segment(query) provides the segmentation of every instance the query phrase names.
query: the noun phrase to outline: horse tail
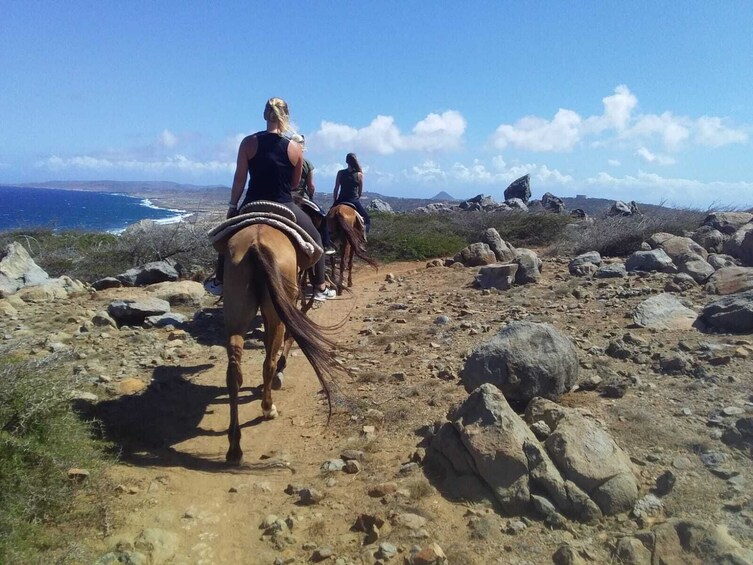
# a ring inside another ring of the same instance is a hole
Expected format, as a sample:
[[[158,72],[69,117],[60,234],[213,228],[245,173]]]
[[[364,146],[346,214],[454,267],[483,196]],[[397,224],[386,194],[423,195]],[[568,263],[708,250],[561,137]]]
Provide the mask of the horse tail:
[[[367,254],[365,247],[365,241],[362,235],[357,231],[353,225],[346,221],[346,220],[342,214],[337,214],[336,217],[339,230],[346,239],[353,249],[356,256],[366,262],[373,268],[378,271],[378,263]]]
[[[332,406],[329,388],[324,377],[331,377],[342,369],[332,353],[336,346],[335,342],[324,335],[323,328],[308,317],[298,308],[295,299],[295,282],[287,280],[280,271],[273,253],[269,248],[261,246],[252,246],[249,250],[252,263],[258,267],[257,271],[268,291],[275,311],[313,368],[327,399],[330,417],[332,412]],[[260,301],[263,293],[259,293]]]

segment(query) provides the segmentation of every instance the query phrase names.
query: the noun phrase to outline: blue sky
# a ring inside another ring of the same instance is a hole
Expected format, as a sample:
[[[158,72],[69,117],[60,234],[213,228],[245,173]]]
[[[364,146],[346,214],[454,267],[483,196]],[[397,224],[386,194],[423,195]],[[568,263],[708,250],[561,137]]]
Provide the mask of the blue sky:
[[[315,165],[318,191],[329,191],[347,152],[355,151],[365,168],[365,189],[389,195],[431,197],[442,189],[459,198],[484,193],[501,200],[504,187],[521,174],[530,173],[535,197],[549,191],[565,197],[576,194],[692,206],[753,205],[753,2],[464,2],[227,2],[0,1],[0,183],[58,180],[167,180],[197,184],[230,184],[239,139],[263,127],[262,110],[267,97],[280,96],[288,101],[296,129],[307,137],[307,156]]]

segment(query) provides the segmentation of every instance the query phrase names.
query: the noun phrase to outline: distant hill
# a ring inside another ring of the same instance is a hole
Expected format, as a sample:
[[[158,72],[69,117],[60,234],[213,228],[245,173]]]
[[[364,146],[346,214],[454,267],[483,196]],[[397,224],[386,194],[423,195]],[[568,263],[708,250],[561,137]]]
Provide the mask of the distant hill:
[[[445,191],[442,191],[436,195],[429,200],[436,201],[452,201],[457,200]]]

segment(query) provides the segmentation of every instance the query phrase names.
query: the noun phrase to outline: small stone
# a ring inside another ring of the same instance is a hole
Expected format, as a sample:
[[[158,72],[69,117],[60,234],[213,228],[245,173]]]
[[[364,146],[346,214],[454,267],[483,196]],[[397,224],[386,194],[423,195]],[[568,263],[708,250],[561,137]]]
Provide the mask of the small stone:
[[[325,462],[320,468],[322,472],[335,472],[342,471],[345,466],[345,462],[341,459],[332,459]]]
[[[322,546],[314,551],[311,557],[311,561],[316,562],[321,562],[330,559],[334,554],[333,550],[328,546]]]
[[[397,547],[387,542],[380,543],[377,551],[375,555],[378,559],[383,559],[388,560],[396,555],[398,551]]]
[[[359,473],[362,469],[361,463],[356,460],[347,460],[344,467],[344,472],[350,474],[354,474]]]
[[[682,470],[688,470],[692,468],[693,464],[689,458],[685,456],[680,456],[673,459],[672,465],[675,469]]]
[[[79,482],[82,482],[88,479],[91,473],[86,469],[80,468],[70,468],[67,473],[69,479]]]
[[[727,461],[727,456],[723,453],[712,451],[708,451],[701,454],[700,458],[704,464],[708,467],[717,467],[721,465]]]
[[[741,415],[745,412],[743,408],[736,406],[729,406],[722,409],[722,413],[726,416],[737,416]]]
[[[395,493],[397,490],[397,484],[393,482],[389,482],[373,486],[369,488],[368,493],[369,497],[379,498]]]
[[[365,459],[365,454],[363,451],[355,450],[344,450],[341,454],[341,459],[347,462],[351,460],[363,462]]]
[[[505,533],[512,535],[516,535],[524,531],[527,527],[525,523],[519,520],[509,521],[505,529]]]
[[[324,494],[315,489],[311,488],[303,488],[298,492],[299,500],[300,504],[305,505],[314,505],[318,503],[324,499]]]
[[[656,480],[654,491],[658,497],[665,496],[671,492],[676,482],[676,478],[674,474],[671,470],[667,470],[659,476]]]

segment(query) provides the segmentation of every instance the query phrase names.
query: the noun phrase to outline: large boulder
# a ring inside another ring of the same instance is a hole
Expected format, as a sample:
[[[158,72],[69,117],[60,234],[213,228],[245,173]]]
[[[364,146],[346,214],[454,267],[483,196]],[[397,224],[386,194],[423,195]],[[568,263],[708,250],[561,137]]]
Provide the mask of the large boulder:
[[[393,213],[393,210],[390,204],[378,198],[374,198],[367,207],[368,210],[372,211],[389,213]]]
[[[478,346],[466,360],[461,377],[466,390],[470,392],[486,382],[497,386],[510,401],[527,402],[537,396],[555,399],[572,387],[577,380],[579,366],[577,350],[571,341],[548,324],[517,321],[505,326],[490,340]]]
[[[753,289],[729,295],[705,306],[702,312],[702,317],[705,322],[711,326],[723,331],[735,333],[747,333],[753,331]]]
[[[726,295],[738,293],[753,289],[753,268],[747,267],[730,266],[721,268],[711,275],[705,287],[706,291],[712,294]]]
[[[711,227],[726,235],[732,235],[744,225],[753,221],[753,214],[748,212],[715,212],[706,216],[702,224]]]
[[[147,317],[158,316],[170,312],[170,306],[169,302],[156,298],[150,297],[145,299],[135,300],[117,300],[110,303],[107,309],[108,314],[120,325],[142,325]]]
[[[658,294],[644,301],[637,306],[633,314],[633,320],[638,326],[662,330],[686,330],[692,328],[698,317],[694,311],[684,306],[680,301],[670,294]]]
[[[526,174],[512,182],[504,191],[504,197],[505,201],[515,198],[521,199],[525,204],[530,200],[531,196],[530,181],[530,175]]]
[[[649,251],[636,251],[628,258],[625,264],[626,270],[630,272],[634,271],[655,272],[655,271],[673,273],[677,272],[677,268],[674,264],[672,260],[663,249],[654,249]]]
[[[640,215],[640,212],[635,201],[632,201],[628,204],[622,201],[615,201],[610,209],[606,214],[611,217],[619,216],[626,217],[636,215]]]
[[[564,201],[560,198],[555,196],[549,192],[547,192],[542,196],[541,203],[544,209],[556,213],[564,213],[566,208]]]
[[[26,250],[20,243],[12,242],[0,250],[0,296],[4,294],[9,295],[26,286],[32,286],[42,284],[49,279],[49,275],[35,263]]]
[[[488,265],[497,262],[497,259],[495,254],[486,243],[479,243],[477,242],[470,245],[462,250],[454,257],[454,261],[469,267]]]
[[[494,253],[498,261],[502,263],[509,263],[514,259],[516,250],[513,246],[503,240],[497,230],[493,227],[485,230],[482,235],[481,240],[482,243],[486,243]]]
[[[714,269],[718,270],[725,267],[738,266],[740,265],[739,261],[733,257],[729,255],[723,254],[717,254],[711,253],[708,257],[707,261]]]
[[[691,233],[691,238],[710,253],[722,253],[726,237],[721,232],[709,225],[703,225]]]
[[[593,275],[596,279],[615,278],[623,278],[627,277],[627,271],[624,264],[620,262],[605,264],[599,267]]]
[[[676,263],[680,272],[687,274],[693,278],[698,284],[703,284],[715,271],[714,267],[707,262],[701,255],[689,254],[681,257]]]
[[[202,284],[194,281],[179,281],[175,282],[164,282],[151,285],[146,288],[147,292],[157,298],[167,301],[172,306],[180,305],[195,306],[199,306],[206,293]]]
[[[602,263],[602,259],[600,253],[596,251],[590,251],[577,256],[570,261],[568,265],[569,274],[576,276],[583,276],[592,275]]]
[[[84,293],[87,289],[81,281],[74,280],[67,276],[63,276],[58,278],[48,279],[43,284],[32,286],[26,286],[18,291],[17,296],[26,302],[47,302],[65,299],[72,295]]]
[[[543,422],[552,430],[545,442],[547,452],[564,478],[573,482],[593,499],[604,513],[609,515],[626,511],[632,508],[638,497],[638,485],[632,469],[629,457],[597,422],[573,409],[567,409],[544,399],[536,399],[530,403],[526,410],[526,419],[529,424]]]
[[[156,261],[131,269],[121,274],[116,277],[124,286],[144,286],[157,283],[169,281],[176,281],[179,275],[176,269],[169,263],[165,261]]]
[[[655,233],[647,240],[653,249],[661,248],[667,253],[674,263],[679,265],[684,257],[691,255],[696,255],[700,256],[705,260],[709,253],[699,244],[690,238],[678,236],[667,233]]]
[[[522,199],[518,198],[512,198],[505,201],[504,204],[512,210],[516,210],[524,212],[528,212],[529,210],[528,206]]]
[[[753,232],[753,223],[749,223],[744,225],[730,236],[724,245],[724,253],[730,255],[735,258],[740,260],[745,266],[753,266],[753,237],[750,232]]]
[[[515,281],[515,275],[518,269],[518,265],[514,263],[510,264],[496,264],[482,266],[474,280],[475,287],[483,289],[496,288],[502,290],[506,290],[512,287]]]
[[[515,276],[515,282],[520,285],[538,282],[541,276],[541,270],[543,263],[533,250],[518,248],[516,252],[513,262],[519,266]]]

